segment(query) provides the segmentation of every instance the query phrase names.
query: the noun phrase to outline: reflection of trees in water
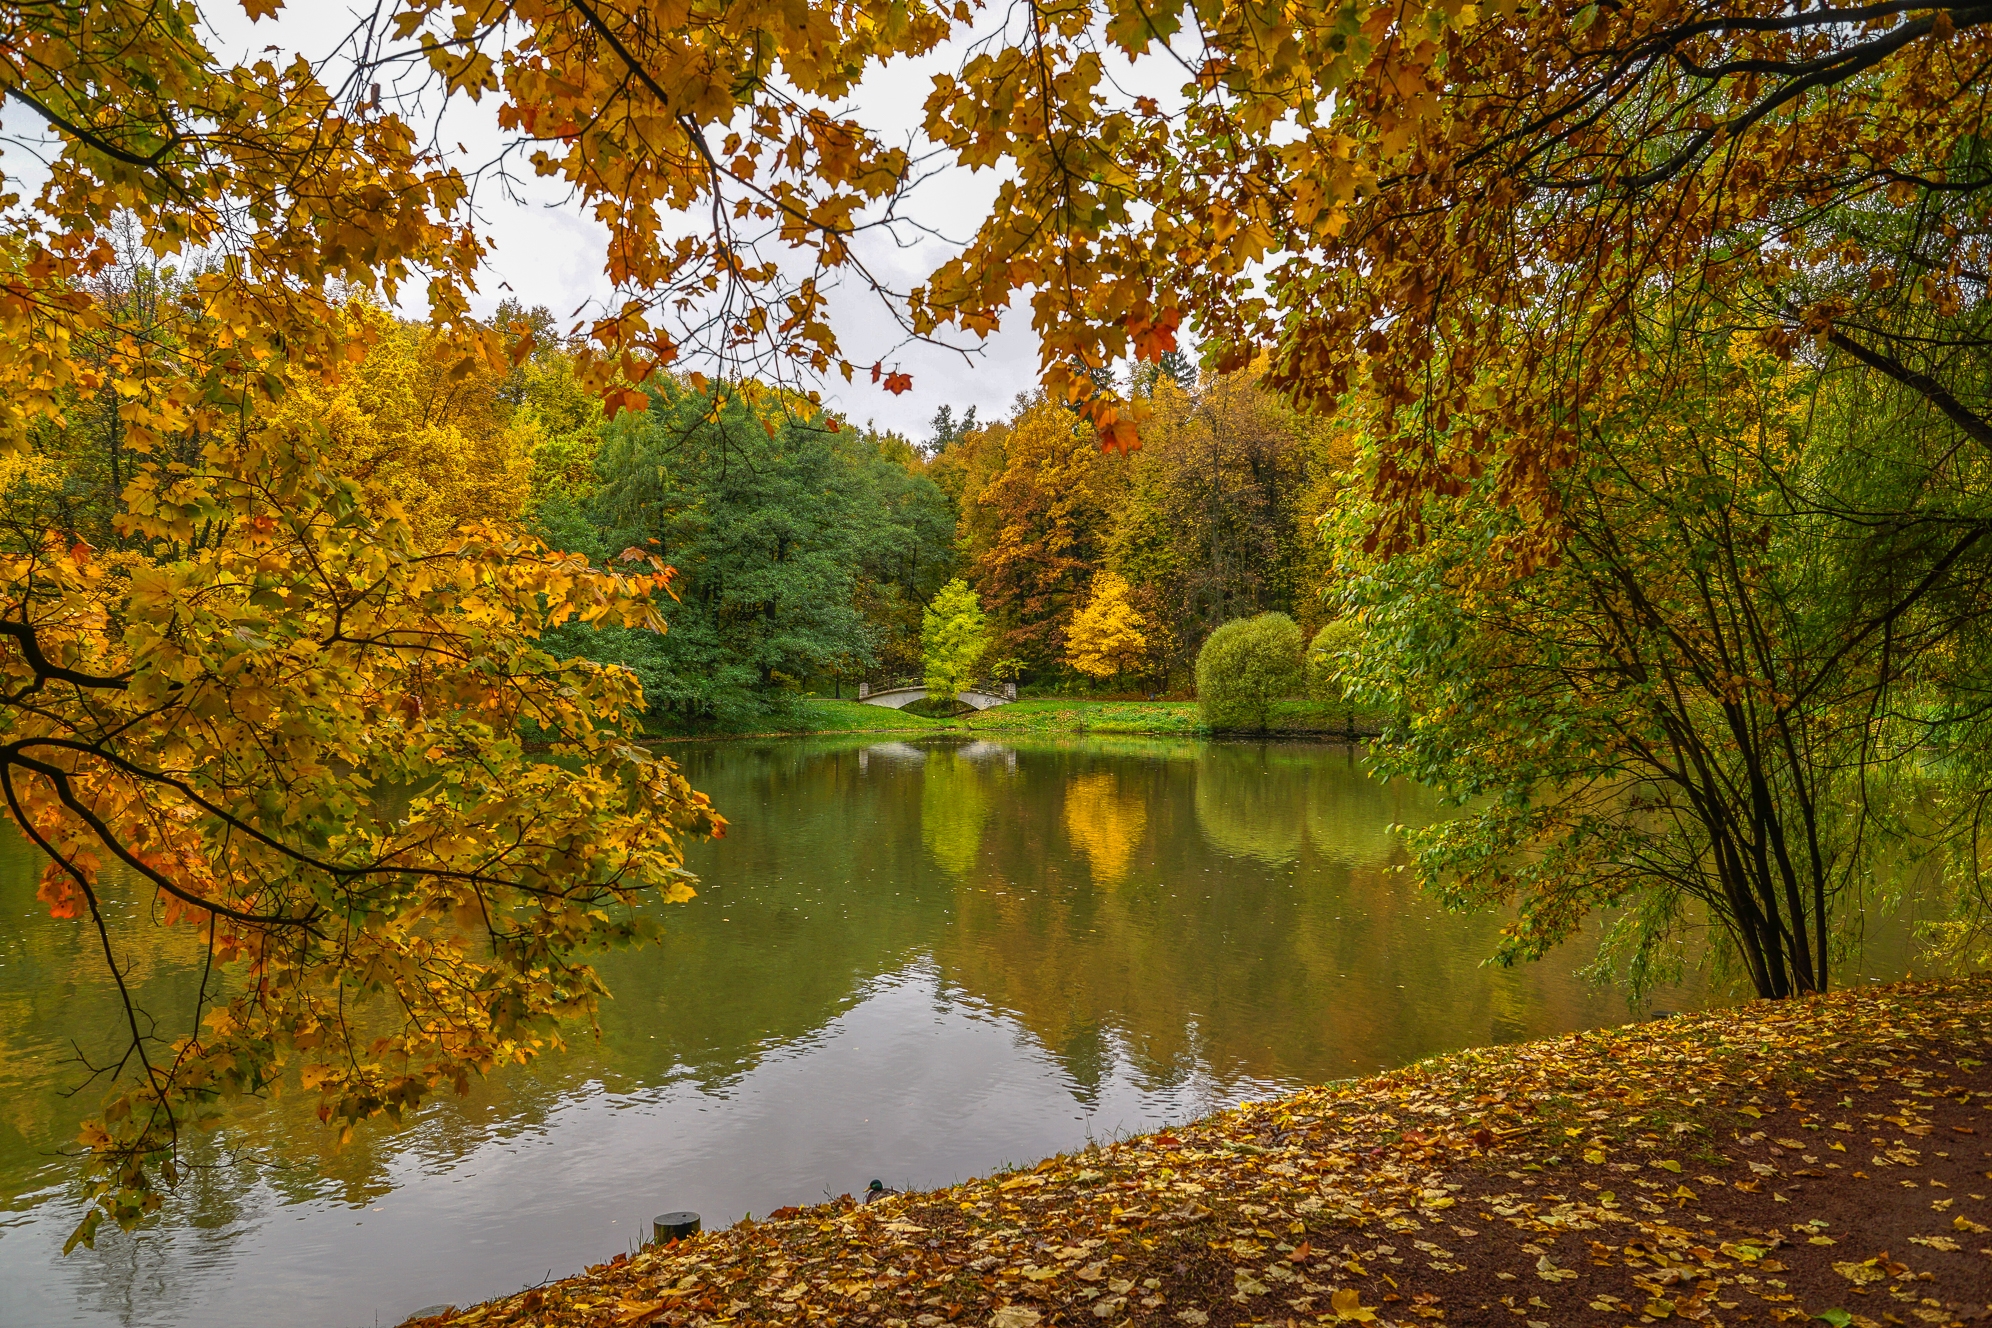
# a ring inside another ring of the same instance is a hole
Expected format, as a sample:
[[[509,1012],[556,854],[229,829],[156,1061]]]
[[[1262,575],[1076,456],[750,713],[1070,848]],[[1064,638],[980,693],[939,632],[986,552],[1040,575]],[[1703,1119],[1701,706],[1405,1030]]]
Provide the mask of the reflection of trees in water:
[[[1397,853],[1387,827],[1429,816],[1417,790],[1370,782],[1343,749],[1287,744],[1206,747],[1195,762],[1115,760],[1071,748],[1021,749],[1022,787],[1002,801],[983,844],[986,875],[968,878],[956,892],[961,919],[935,954],[946,975],[966,991],[1017,1016],[1048,1049],[1097,1046],[1088,1030],[1101,1029],[1140,1088],[1165,1092],[1206,1072],[1220,1081],[1323,1078],[1358,1072],[1484,1039],[1497,1010],[1537,1031],[1624,1018],[1616,997],[1591,990],[1558,963],[1507,973],[1481,967],[1495,941],[1499,918],[1445,916],[1388,868]],[[1146,837],[1130,856],[1138,884],[1098,889],[1082,837],[1067,833],[1079,853],[1045,853],[1053,817],[1069,826],[1075,808],[1109,787],[1145,808]],[[1098,1075],[1090,1062],[1067,1067],[1082,1085]]]
[[[1428,795],[1405,780],[1385,781],[1366,777],[1355,749],[1317,755],[1318,764],[1311,770],[1305,801],[1305,819],[1310,846],[1325,859],[1362,867],[1382,867],[1398,860],[1401,844],[1390,827],[1422,825],[1434,815]]]
[[[924,765],[920,807],[921,838],[926,847],[943,870],[956,877],[965,876],[975,864],[981,848],[985,823],[989,816],[989,792],[984,787],[976,762],[960,751],[932,751]]]
[[[1355,748],[1276,743],[1218,743],[1207,746],[1197,761],[1196,819],[1209,843],[1221,852],[1282,867],[1299,858],[1303,841],[1321,858],[1356,866],[1381,867],[1396,860],[1398,846],[1392,824],[1418,824],[1431,816],[1425,796],[1403,781],[1387,782],[1366,778]]]
[[[1137,793],[1121,791],[1117,774],[1104,770],[1074,776],[1066,785],[1063,804],[1063,821],[1069,843],[1088,859],[1094,886],[1111,889],[1127,877],[1131,861],[1146,828],[1148,816],[1146,799]]]
[[[1304,799],[1309,773],[1289,763],[1272,761],[1269,744],[1211,744],[1197,760],[1194,799],[1196,819],[1210,843],[1221,852],[1279,866],[1289,864],[1299,856],[1303,838],[1303,818],[1296,814]]]
[[[684,1083],[724,1097],[762,1059],[807,1044],[886,976],[930,965],[939,986],[1013,1018],[1062,1065],[1081,1104],[1117,1080],[1154,1094],[1221,1093],[1237,1082],[1331,1078],[1485,1038],[1498,1022],[1537,1031],[1623,1016],[1613,997],[1588,993],[1562,963],[1504,975],[1480,968],[1498,920],[1442,917],[1385,866],[1393,851],[1383,826],[1423,816],[1417,792],[1368,782],[1340,748],[1287,744],[1200,746],[1121,738],[1100,742],[911,747],[824,742],[687,747],[675,753],[733,822],[727,840],[693,850],[702,894],[690,905],[660,909],[662,944],[600,960],[610,990],[600,1042],[584,1035],[536,1066],[496,1074],[398,1128],[377,1123],[337,1153],[305,1093],[230,1109],[225,1137],[245,1160],[215,1169],[173,1196],[174,1220],[213,1225],[147,1233],[144,1249],[110,1236],[91,1276],[104,1297],[158,1293],[204,1259],[225,1257],[224,1233],[282,1218],[277,1205],[313,1198],[365,1205],[412,1169],[446,1170],[497,1138],[530,1146],[566,1103],[599,1093],[656,1095]],[[0,991],[0,1114],[20,1140],[0,1128],[0,1205],[68,1167],[48,1159],[94,1102],[63,1102],[58,1035],[110,1024],[116,1010],[77,932],[39,923],[8,939]],[[190,931],[184,951],[153,950],[143,976],[166,1009],[195,958]],[[32,910],[33,870],[0,858],[0,908]]]

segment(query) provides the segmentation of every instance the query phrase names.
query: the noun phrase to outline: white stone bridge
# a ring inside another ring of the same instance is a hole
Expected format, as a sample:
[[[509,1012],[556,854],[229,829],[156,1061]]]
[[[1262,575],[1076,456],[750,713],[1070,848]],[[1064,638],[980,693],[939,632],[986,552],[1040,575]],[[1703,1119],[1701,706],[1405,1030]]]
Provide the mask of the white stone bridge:
[[[928,697],[929,691],[922,679],[914,678],[878,683],[860,682],[858,698],[862,703],[897,709]],[[958,693],[957,699],[977,710],[983,710],[1016,701],[1016,686],[1014,682],[1004,683],[976,683]]]

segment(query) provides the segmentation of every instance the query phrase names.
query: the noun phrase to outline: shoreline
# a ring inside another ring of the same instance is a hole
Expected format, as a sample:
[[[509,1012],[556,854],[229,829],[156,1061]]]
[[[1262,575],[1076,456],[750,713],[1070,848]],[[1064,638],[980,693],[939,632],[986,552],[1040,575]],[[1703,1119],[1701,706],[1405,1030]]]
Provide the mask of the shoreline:
[[[1805,1001],[1764,1002],[1527,1043],[1454,1052],[1390,1072],[1313,1088],[954,1186],[858,1206],[849,1196],[619,1256],[578,1275],[410,1325],[648,1326],[848,1324],[885,1328],[1222,1327],[1251,1324],[1656,1324],[1675,1317],[1692,1323],[1975,1324],[1992,1317],[1992,981],[1981,976],[1868,988]]]
[[[1148,736],[1260,741],[1294,739],[1359,742],[1377,737],[1381,728],[1366,716],[1351,726],[1345,709],[1314,702],[1280,702],[1274,725],[1263,731],[1213,730],[1201,722],[1195,701],[1109,701],[1052,697],[1031,697],[950,720],[905,716],[895,723],[883,717],[903,713],[851,700],[811,697],[799,703],[799,709],[813,713],[809,726],[736,732],[647,733],[645,742],[668,743],[877,734],[1014,734]]]

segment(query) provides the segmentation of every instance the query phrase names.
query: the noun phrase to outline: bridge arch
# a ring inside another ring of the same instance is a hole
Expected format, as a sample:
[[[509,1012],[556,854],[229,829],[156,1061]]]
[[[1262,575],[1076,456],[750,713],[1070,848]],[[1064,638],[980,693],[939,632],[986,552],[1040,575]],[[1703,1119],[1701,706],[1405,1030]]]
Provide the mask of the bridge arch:
[[[859,699],[861,703],[896,709],[928,697],[930,693],[923,681],[914,680],[883,684],[875,688],[870,683],[860,683]],[[1010,703],[1016,699],[1015,683],[1000,684],[976,684],[957,693],[957,699],[979,711]]]

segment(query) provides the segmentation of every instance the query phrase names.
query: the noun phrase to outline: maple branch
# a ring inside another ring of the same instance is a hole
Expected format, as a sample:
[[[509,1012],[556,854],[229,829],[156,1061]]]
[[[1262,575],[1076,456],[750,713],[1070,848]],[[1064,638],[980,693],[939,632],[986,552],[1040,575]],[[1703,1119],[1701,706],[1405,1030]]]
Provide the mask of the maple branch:
[[[23,659],[37,676],[22,695],[36,690],[46,681],[63,681],[85,688],[127,691],[131,674],[127,672],[119,675],[92,675],[51,663],[42,651],[34,627],[26,619],[26,604],[22,608],[22,621],[18,623],[0,617],[0,635],[14,637]]]
[[[666,112],[676,115],[671,111],[672,99],[623,43],[615,33],[598,15],[585,0],[568,0],[573,8],[578,11],[591,29],[597,33],[629,70],[657,99]]]
[[[17,85],[10,85],[4,91],[42,117],[45,121],[73,138],[118,161],[145,170],[155,170],[170,152],[185,142],[185,136],[177,129],[170,130],[166,141],[154,153],[143,156],[124,149],[66,118],[26,93]],[[168,177],[166,182],[177,192],[186,192],[179,182]]]
[[[395,865],[383,858],[370,865],[344,866],[324,860],[271,836],[203,796],[190,784],[163,772],[147,769],[103,747],[72,739],[41,737],[21,740],[0,748],[0,770],[10,761],[49,776],[53,780],[66,780],[68,773],[20,754],[26,746],[51,747],[98,759],[133,778],[172,789],[228,827],[297,864],[325,873],[342,883],[372,877],[426,876],[482,887],[502,885],[539,898],[571,898],[570,893],[498,878],[486,871],[453,869],[437,865],[417,866]],[[248,922],[300,927],[319,935],[309,924],[317,917],[318,909],[297,918],[261,918],[235,914],[201,899],[181,895],[189,903]],[[103,824],[79,809],[113,851],[126,858]],[[134,867],[177,895],[179,890],[136,861],[128,859]],[[396,850],[394,856],[408,852],[412,845]]]
[[[163,890],[191,906],[250,925],[270,925],[315,930],[311,926],[319,911],[316,905],[300,916],[250,914],[192,894],[130,852],[105,821],[75,796],[69,774],[61,768],[24,756],[18,743],[0,749],[0,765],[17,766],[41,775],[50,780],[64,806],[81,819],[108,849],[129,867]],[[48,850],[52,857],[68,866],[64,859]]]

